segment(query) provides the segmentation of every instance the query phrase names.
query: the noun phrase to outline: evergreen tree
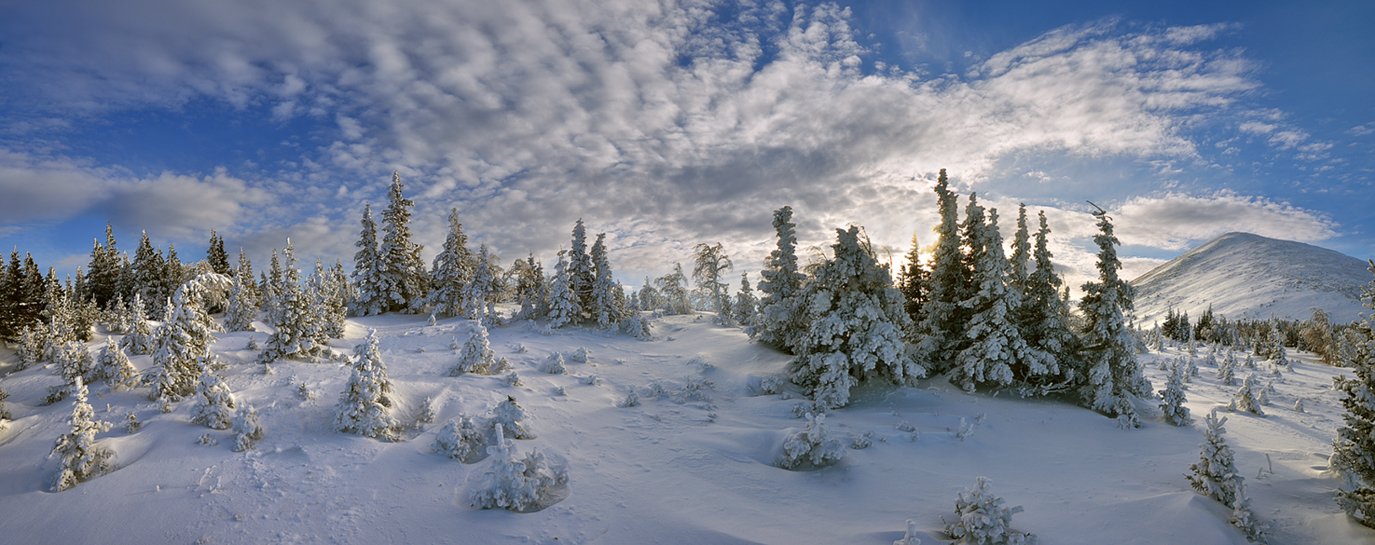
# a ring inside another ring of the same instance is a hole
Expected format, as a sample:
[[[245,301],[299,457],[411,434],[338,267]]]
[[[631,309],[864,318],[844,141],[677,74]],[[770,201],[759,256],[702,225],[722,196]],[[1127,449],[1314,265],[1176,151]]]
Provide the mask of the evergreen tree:
[[[200,371],[200,359],[206,356],[214,339],[213,334],[220,329],[218,323],[205,311],[205,302],[211,291],[224,292],[231,281],[227,277],[213,273],[206,273],[183,284],[166,307],[164,320],[154,333],[153,365],[159,370],[152,392],[153,397],[175,402],[194,393],[196,380]]]
[[[172,292],[166,290],[165,275],[166,265],[162,254],[152,247],[146,231],[144,231],[131,266],[134,290],[134,294],[139,296],[145,306],[144,310],[147,315],[158,316],[162,315],[168,298]]]
[[[929,295],[930,273],[923,267],[918,239],[914,233],[911,247],[905,258],[905,264],[899,269],[898,288],[904,297],[904,308],[913,324],[920,324],[924,319],[924,307]]]
[[[250,268],[246,270],[247,262],[241,252],[238,270],[232,279],[227,307],[225,314],[225,329],[229,331],[254,331],[252,323],[257,316],[259,304]]]
[[[113,336],[106,337],[106,343],[97,356],[94,367],[88,377],[89,381],[106,380],[111,387],[115,389],[131,388],[138,385],[140,379],[137,369],[133,366],[125,352],[116,342]]]
[[[736,295],[732,308],[732,317],[736,323],[746,327],[751,326],[756,323],[758,308],[758,300],[755,296],[751,285],[748,279],[747,273],[742,272],[740,288]]]
[[[924,306],[925,320],[919,327],[920,336],[917,348],[925,364],[934,371],[943,371],[951,367],[959,348],[959,338],[963,333],[959,306],[963,300],[963,286],[966,273],[962,260],[962,252],[957,220],[958,210],[958,196],[949,189],[945,170],[941,168],[935,188],[941,221],[936,228],[937,242],[932,264],[928,293],[928,301]]]
[[[1338,428],[1329,465],[1347,478],[1347,486],[1337,491],[1337,502],[1348,514],[1363,525],[1375,528],[1375,340],[1369,334],[1375,327],[1375,317],[1367,315],[1359,345],[1355,347],[1349,363],[1353,370],[1354,378],[1335,377],[1335,387],[1343,393],[1342,404],[1345,410],[1342,425]],[[1375,280],[1363,292],[1362,300],[1368,308],[1375,309]],[[1375,273],[1375,262],[1370,262],[1370,272]]]
[[[722,325],[732,325],[728,292],[728,284],[722,280],[723,273],[732,267],[731,261],[725,253],[721,243],[713,244],[699,243],[694,246],[694,259],[693,278],[699,289],[708,294],[710,307],[715,314],[717,322]]]
[[[1249,541],[1264,543],[1263,527],[1249,507],[1249,499],[1244,492],[1244,479],[1235,466],[1233,452],[1224,439],[1226,418],[1217,419],[1215,414],[1211,413],[1205,417],[1205,443],[1200,453],[1200,461],[1190,466],[1191,472],[1187,477],[1193,488],[1199,493],[1216,500],[1232,510],[1231,522],[1245,533]]]
[[[389,203],[382,215],[383,238],[379,250],[381,270],[380,294],[385,302],[385,309],[391,311],[402,311],[413,310],[423,303],[427,281],[420,255],[421,247],[412,242],[409,226],[413,202],[403,196],[403,185],[398,173],[394,172],[389,194]]]
[[[467,236],[463,231],[456,208],[451,210],[448,217],[449,229],[441,252],[434,258],[430,274],[431,289],[430,298],[430,305],[435,313],[439,315],[459,316],[465,314],[464,294],[472,282],[478,264],[477,259],[467,247]]]
[[[376,331],[370,329],[364,342],[355,347],[350,378],[340,397],[336,415],[336,428],[340,431],[390,441],[398,439],[399,423],[388,413],[392,405],[389,395],[391,387],[386,371],[386,367],[380,355],[379,342]]]
[[[590,256],[595,270],[595,278],[593,288],[593,316],[597,321],[599,327],[610,328],[618,324],[624,319],[626,312],[624,301],[624,291],[620,284],[615,281],[605,244],[605,233],[599,233],[592,247]]]
[[[502,368],[490,347],[487,328],[478,322],[472,333],[461,349],[458,361],[450,370],[449,375],[454,376],[470,373],[485,375],[491,375],[496,373]]]
[[[818,405],[833,408],[848,405],[850,389],[861,380],[881,378],[901,384],[926,375],[925,370],[909,357],[903,339],[905,329],[911,324],[903,308],[902,296],[893,285],[888,270],[878,264],[868,245],[859,241],[859,228],[851,226],[848,230],[838,230],[833,259],[818,267],[814,281],[807,284],[799,296],[805,303],[807,329],[797,344],[798,354],[789,367],[793,382],[807,389]]]
[[[1183,405],[1186,400],[1183,386],[1185,371],[1182,366],[1177,363],[1170,368],[1165,389],[1158,392],[1161,397],[1160,407],[1167,422],[1177,426],[1182,426],[1190,424],[1192,420],[1189,413],[1189,409]]]
[[[492,289],[495,279],[492,260],[493,259],[485,243],[480,248],[471,278],[464,288],[462,296],[463,314],[466,318],[481,321],[487,317],[488,303],[493,296]]]
[[[587,251],[585,227],[581,218],[576,221],[572,234],[572,245],[569,255],[568,275],[570,286],[577,299],[579,314],[575,321],[591,318],[596,308],[593,293],[596,277],[591,257]]]
[[[153,331],[144,312],[145,306],[142,302],[140,294],[135,294],[132,300],[127,304],[125,321],[129,324],[128,332],[120,339],[120,346],[133,355],[146,355],[154,352],[154,340]]]
[[[638,293],[640,302],[639,310],[644,310],[651,311],[661,308],[663,305],[662,297],[649,277],[646,277],[642,286]]]
[[[231,427],[237,403],[227,384],[214,372],[215,358],[209,351],[200,360],[200,371],[195,390],[197,401],[192,410],[192,423],[205,425],[212,429],[223,430]]]
[[[331,295],[320,292],[326,288],[323,284],[323,273],[317,261],[317,282],[313,285],[302,288],[292,245],[289,239],[283,253],[285,261],[278,279],[272,289],[275,295],[275,311],[268,313],[268,318],[273,328],[273,332],[259,358],[259,363],[266,364],[282,358],[312,359],[328,352],[328,337],[323,319],[327,311],[325,302]]]
[[[239,404],[231,430],[236,434],[236,443],[233,451],[242,452],[253,447],[263,436],[263,429],[259,423],[256,410],[249,404],[245,402]]]
[[[230,266],[229,259],[224,246],[224,240],[212,228],[207,255],[206,262],[210,267],[212,272],[227,276],[231,275],[233,271]]]
[[[520,306],[519,317],[525,319],[534,319],[542,317],[548,313],[548,286],[541,264],[535,260],[532,253],[524,260],[517,260],[513,270],[516,275],[516,299]]]
[[[1029,347],[1012,321],[1012,312],[1020,305],[1020,292],[1008,286],[1007,262],[1004,257],[1001,237],[998,230],[996,209],[990,209],[987,221],[969,234],[983,250],[974,268],[974,278],[977,289],[972,298],[962,304],[972,312],[966,337],[970,345],[959,353],[953,379],[967,391],[972,391],[978,385],[1008,386],[1015,380],[1023,381],[1049,373],[1044,354]]]
[[[571,324],[575,324],[579,321],[582,314],[578,298],[572,287],[568,270],[569,264],[566,258],[566,252],[561,250],[558,255],[558,261],[556,265],[555,274],[551,279],[549,294],[550,307],[549,312],[549,327],[558,328]]]
[[[1039,215],[1039,228],[1035,235],[1033,255],[1035,268],[1026,275],[1020,309],[1016,312],[1018,328],[1026,342],[1031,348],[1044,354],[1047,373],[1039,377],[1028,377],[1028,383],[1047,389],[1055,388],[1074,379],[1071,354],[1076,339],[1068,324],[1069,308],[1058,293],[1063,282],[1054,269],[1053,256],[1048,247],[1049,228],[1043,211]]]
[[[362,316],[377,315],[385,311],[388,303],[384,290],[382,274],[383,270],[377,242],[377,229],[370,210],[370,205],[365,205],[361,223],[362,227],[359,240],[354,245],[359,248],[355,255],[355,267],[352,277],[357,295],[357,299],[351,302],[353,314]]]
[[[162,280],[163,286],[163,292],[169,294],[175,293],[182,283],[186,273],[186,269],[180,260],[175,249],[174,244],[169,244],[164,265]]]
[[[99,241],[94,241],[89,267],[88,282],[90,294],[100,309],[107,308],[111,301],[119,295],[119,284],[121,269],[120,261],[112,226],[107,223],[106,230],[106,242],[102,245]]]
[[[670,315],[685,314],[692,311],[688,296],[687,281],[680,263],[675,263],[673,272],[656,279],[656,285],[663,301],[663,306],[665,313]]]
[[[805,276],[800,272],[796,255],[797,238],[790,205],[774,211],[773,226],[777,235],[776,249],[770,253],[760,274],[760,324],[749,330],[750,335],[761,342],[792,352],[805,326],[800,322],[802,313],[794,299],[801,290]]]
[[[33,323],[23,321],[23,315],[24,295],[26,291],[24,284],[26,280],[17,249],[11,251],[9,262],[0,282],[0,340],[11,339],[17,339],[21,331]]]
[[[1253,373],[1246,377],[1234,397],[1230,407],[1234,410],[1238,410],[1252,413],[1261,416],[1266,416],[1262,408],[1260,385],[1257,376]]]
[[[1080,396],[1091,409],[1122,419],[1136,420],[1131,398],[1151,395],[1151,385],[1143,375],[1133,349],[1135,342],[1123,315],[1132,309],[1134,290],[1130,284],[1118,277],[1118,270],[1122,267],[1115,250],[1120,241],[1114,235],[1111,219],[1100,210],[1096,215],[1100,233],[1093,238],[1099,249],[1097,268],[1099,273],[1098,281],[1085,283],[1083,287],[1084,296],[1080,304],[1080,311],[1084,318],[1082,358],[1085,366],[1081,376]]]
[[[985,477],[979,476],[974,487],[959,494],[955,507],[955,520],[947,525],[946,534],[955,539],[956,545],[1034,545],[1038,542],[1036,536],[1030,533],[1013,530],[1011,526],[1011,517],[1022,510],[1021,506],[1006,507],[1004,499],[991,493],[989,489],[989,480]]]
[[[109,471],[114,452],[96,444],[96,435],[109,429],[111,424],[95,419],[94,411],[88,400],[88,389],[78,376],[72,386],[73,400],[73,411],[68,421],[71,427],[69,431],[58,438],[49,456],[57,456],[61,459],[59,471],[52,490],[58,492],[71,488],[82,482]]]
[[[1218,364],[1217,377],[1221,383],[1228,386],[1232,386],[1236,384],[1235,373],[1237,361],[1233,352],[1228,350],[1222,361]]]
[[[1012,244],[1012,254],[1009,260],[1009,278],[1008,282],[1011,288],[1025,295],[1028,287],[1031,255],[1031,244],[1025,204],[1019,203],[1015,231]]]

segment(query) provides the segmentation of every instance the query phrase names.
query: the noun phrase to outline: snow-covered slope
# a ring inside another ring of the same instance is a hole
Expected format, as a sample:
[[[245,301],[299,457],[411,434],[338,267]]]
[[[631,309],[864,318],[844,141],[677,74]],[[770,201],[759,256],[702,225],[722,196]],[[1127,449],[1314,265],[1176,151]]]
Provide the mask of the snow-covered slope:
[[[1132,281],[1137,290],[1136,311],[1139,322],[1146,325],[1163,318],[1170,307],[1196,317],[1211,305],[1216,313],[1230,317],[1309,319],[1314,308],[1323,308],[1336,323],[1349,322],[1358,318],[1362,311],[1359,298],[1363,286],[1371,281],[1365,262],[1338,252],[1303,243],[1273,239],[1253,234],[1233,232],[1223,235],[1160,266]]]

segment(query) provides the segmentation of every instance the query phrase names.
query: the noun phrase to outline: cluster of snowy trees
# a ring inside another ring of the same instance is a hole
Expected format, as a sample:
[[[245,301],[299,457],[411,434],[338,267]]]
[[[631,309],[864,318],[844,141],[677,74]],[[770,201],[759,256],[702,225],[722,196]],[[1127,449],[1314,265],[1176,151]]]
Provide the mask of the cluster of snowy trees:
[[[1239,350],[1250,350],[1257,358],[1267,360],[1274,359],[1288,347],[1317,354],[1325,364],[1349,366],[1364,336],[1364,325],[1359,321],[1349,324],[1333,323],[1327,313],[1318,307],[1314,309],[1312,317],[1307,320],[1286,320],[1274,318],[1266,320],[1236,319],[1215,315],[1210,307],[1192,324],[1188,312],[1169,309],[1163,322],[1155,325],[1148,335],[1155,345],[1167,340],[1177,344],[1215,344]]]

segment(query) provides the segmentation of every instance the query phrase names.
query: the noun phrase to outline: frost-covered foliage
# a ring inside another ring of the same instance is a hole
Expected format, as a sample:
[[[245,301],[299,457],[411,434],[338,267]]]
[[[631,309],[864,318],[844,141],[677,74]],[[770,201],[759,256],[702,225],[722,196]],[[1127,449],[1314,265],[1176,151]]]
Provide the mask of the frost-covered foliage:
[[[392,404],[389,395],[391,387],[381,355],[376,331],[371,328],[364,342],[356,346],[352,360],[352,373],[338,403],[336,418],[336,428],[340,431],[385,440],[394,440],[398,438],[399,423],[388,413]]]
[[[5,427],[5,421],[12,419],[12,416],[5,405],[5,403],[9,395],[7,391],[0,387],[0,431],[3,431]]]
[[[79,483],[104,473],[110,469],[113,452],[96,444],[96,434],[110,429],[110,424],[95,419],[94,411],[87,399],[88,391],[80,377],[76,377],[72,390],[74,394],[73,410],[68,422],[72,429],[58,438],[49,456],[60,456],[60,468],[52,490],[58,492],[71,488]]]
[[[564,358],[562,354],[557,352],[553,352],[543,361],[539,367],[539,371],[549,374],[563,374],[567,371],[565,364]]]
[[[1133,308],[1134,288],[1117,275],[1122,263],[1117,258],[1116,246],[1121,243],[1115,236],[1110,218],[1104,213],[1097,213],[1099,232],[1093,239],[1099,248],[1097,267],[1099,274],[1098,280],[1085,283],[1083,287],[1084,296],[1080,304],[1080,311],[1084,319],[1081,354],[1083,361],[1079,391],[1082,401],[1090,408],[1113,417],[1135,418],[1130,398],[1151,395],[1151,384],[1143,375],[1134,350],[1135,341],[1123,314]]]
[[[1347,483],[1337,494],[1337,502],[1348,514],[1363,525],[1375,528],[1375,340],[1367,336],[1353,349],[1348,361],[1354,372],[1354,378],[1336,377],[1334,387],[1342,393],[1343,421],[1337,432],[1329,466],[1346,477]],[[1362,295],[1367,307],[1375,309],[1375,280]],[[1375,324],[1375,317],[1367,317],[1366,335]],[[1370,271],[1375,274],[1375,262],[1371,262]]]
[[[1034,534],[1013,530],[1011,526],[1011,519],[1014,514],[1023,511],[1020,506],[1006,507],[1004,499],[991,493],[988,478],[979,476],[973,488],[960,493],[955,504],[955,520],[947,524],[946,533],[959,545],[1035,545],[1037,539]]]
[[[962,304],[972,312],[965,335],[968,346],[959,352],[951,380],[971,392],[979,385],[1007,386],[1018,380],[1052,374],[1053,370],[1047,365],[1049,358],[1043,353],[1028,346],[1013,322],[1013,314],[1020,306],[1021,292],[1008,286],[1008,262],[1004,256],[997,221],[998,217],[996,209],[989,209],[988,222],[973,229],[980,253],[974,257],[974,295]]]
[[[337,262],[333,267],[326,270],[318,259],[313,273],[307,282],[307,296],[314,319],[312,325],[308,330],[316,345],[323,349],[330,338],[343,338],[345,331],[345,323],[347,315],[347,303],[352,296],[346,277],[343,272],[342,265]]]
[[[239,258],[239,264],[230,286],[228,303],[225,312],[225,330],[230,331],[253,331],[254,327],[251,323],[256,319],[260,305],[259,298],[252,274],[251,266],[245,255],[241,252]]]
[[[359,239],[354,245],[359,248],[354,257],[355,266],[352,276],[356,297],[350,302],[352,314],[361,316],[376,315],[383,313],[387,309],[388,301],[383,285],[383,266],[378,246],[376,224],[372,217],[370,205],[366,203],[361,221],[362,226]]]
[[[805,324],[801,321],[795,298],[801,290],[805,276],[800,272],[796,253],[797,239],[790,206],[784,206],[774,212],[773,225],[777,235],[776,247],[767,257],[759,285],[761,294],[759,303],[760,315],[759,323],[748,329],[750,335],[758,341],[791,351],[796,342],[804,333]]]
[[[722,243],[713,244],[699,243],[694,246],[694,256],[693,277],[699,291],[707,296],[709,307],[716,316],[716,323],[723,325],[734,325],[727,292],[728,284],[722,280],[724,273],[732,267],[732,262],[725,253]]]
[[[592,307],[588,309],[600,328],[612,328],[618,324],[624,319],[627,312],[624,303],[624,292],[620,284],[615,281],[605,244],[605,233],[599,233],[591,249],[591,258],[595,273],[592,294]]]
[[[201,372],[196,387],[197,401],[192,410],[192,422],[205,425],[210,428],[220,430],[227,429],[231,427],[235,415],[236,401],[228,386],[221,377],[216,374],[214,370],[213,354],[202,358]]]
[[[489,426],[501,426],[509,437],[522,440],[532,439],[536,436],[529,430],[525,424],[526,413],[513,397],[510,396],[493,408],[491,417],[489,421]]]
[[[841,460],[846,450],[841,440],[831,437],[825,423],[825,413],[813,414],[809,412],[805,414],[806,424],[803,429],[790,432],[785,439],[778,462],[779,466],[785,469],[793,469],[807,467],[821,467],[833,464]]]
[[[664,314],[673,315],[685,314],[692,311],[687,286],[687,279],[679,263],[675,263],[673,271],[655,280],[655,284]]]
[[[463,315],[468,319],[481,321],[488,318],[489,310],[494,310],[488,306],[493,301],[496,278],[494,268],[493,257],[485,244],[480,247],[471,280],[465,287],[463,294]]]
[[[534,448],[523,456],[518,453],[513,443],[505,437],[505,429],[498,424],[495,443],[487,449],[494,461],[485,475],[485,482],[472,493],[472,503],[477,507],[485,509],[500,508],[515,511],[532,511],[546,507],[557,501],[559,492],[567,485],[568,475],[565,467],[550,464],[544,455]]]
[[[549,298],[549,327],[558,328],[571,324],[577,324],[581,319],[582,309],[578,298],[570,281],[569,266],[565,251],[559,251],[554,276],[550,279]]]
[[[906,529],[903,536],[899,539],[893,542],[893,545],[921,545],[921,540],[916,536],[919,532],[916,522],[911,519],[906,519]]]
[[[571,247],[569,251],[568,277],[569,285],[577,301],[579,313],[573,321],[578,322],[590,318],[593,310],[593,290],[595,282],[595,272],[591,257],[588,253],[586,241],[586,230],[581,217],[576,222],[571,234]]]
[[[341,309],[332,307],[337,300],[335,291],[318,262],[310,284],[304,288],[300,284],[300,272],[297,268],[292,244],[288,238],[284,251],[285,261],[279,280],[273,284],[273,309],[267,313],[267,318],[274,329],[263,351],[259,356],[259,362],[265,364],[284,358],[311,360],[328,352],[327,320],[340,320],[334,327],[342,334],[342,316],[333,313]]]
[[[484,434],[475,420],[466,416],[461,415],[447,423],[437,434],[433,446],[434,450],[456,460],[466,463],[472,463],[476,461],[482,456],[485,443]]]
[[[151,393],[153,397],[169,401],[177,401],[194,393],[197,378],[200,373],[200,359],[209,353],[214,333],[220,329],[218,324],[206,311],[206,301],[213,291],[223,293],[231,283],[228,277],[214,273],[205,273],[183,284],[176,292],[171,302],[166,308],[164,320],[154,333],[153,365],[159,370]]]
[[[448,233],[440,253],[434,258],[429,276],[432,290],[429,295],[429,304],[433,312],[440,315],[457,316],[462,314],[464,306],[464,291],[471,282],[477,265],[476,260],[467,246],[467,237],[462,228],[457,209],[452,208],[448,217],[449,226]]]
[[[1237,361],[1235,355],[1231,350],[1227,350],[1226,354],[1222,360],[1218,363],[1217,373],[1217,377],[1220,382],[1225,385],[1232,386],[1236,384],[1235,373],[1237,365]]]
[[[104,380],[114,389],[120,389],[137,386],[140,379],[137,369],[133,366],[128,357],[112,337],[107,337],[106,345],[101,349],[96,359],[95,365],[89,376],[89,381]]]
[[[758,300],[748,279],[748,274],[742,272],[740,287],[731,306],[732,317],[735,323],[747,328],[754,324],[758,315]]]
[[[153,331],[148,322],[143,303],[139,294],[135,293],[132,300],[127,307],[128,311],[125,320],[128,325],[127,333],[120,340],[121,345],[129,354],[138,355],[145,355],[153,353],[154,347]]]
[[[72,340],[61,344],[54,355],[53,360],[58,366],[63,377],[70,383],[76,378],[81,377],[89,381],[94,365],[93,359],[85,344],[79,341]]]
[[[236,434],[234,450],[240,452],[250,449],[263,437],[264,432],[259,422],[256,410],[247,402],[239,404],[231,430]]]
[[[423,304],[427,279],[420,255],[421,247],[412,241],[409,226],[413,202],[403,196],[403,185],[398,172],[394,172],[388,196],[388,205],[382,214],[383,237],[378,252],[380,263],[380,280],[379,291],[384,301],[384,311],[412,311]]]
[[[1075,379],[1072,365],[1075,337],[1068,324],[1069,310],[1066,300],[1058,295],[1063,281],[1054,270],[1053,255],[1048,248],[1048,236],[1050,232],[1044,211],[1039,213],[1039,225],[1032,253],[1035,266],[1027,275],[1024,287],[1021,307],[1018,313],[1018,324],[1023,337],[1029,346],[1045,355],[1045,364],[1050,373],[1039,377],[1028,377],[1027,382],[1033,385],[1048,386],[1071,382]]]
[[[934,253],[926,303],[923,310],[924,320],[918,327],[920,338],[917,349],[923,363],[933,371],[944,371],[953,365],[964,327],[960,305],[963,300],[963,286],[965,282],[966,272],[962,262],[963,256],[958,228],[958,196],[948,189],[948,181],[945,170],[941,169],[935,187],[940,223],[936,226],[937,243]]]
[[[846,230],[838,230],[833,259],[818,267],[815,277],[796,298],[805,303],[806,322],[810,324],[795,345],[797,356],[789,365],[793,382],[807,389],[817,403],[832,408],[848,405],[850,389],[861,380],[880,378],[901,384],[925,375],[925,370],[909,357],[904,340],[904,331],[909,325],[901,294],[894,288],[887,269],[879,266],[867,245],[860,242],[858,228],[853,226]]]
[[[1182,426],[1190,424],[1192,420],[1189,409],[1184,406],[1185,396],[1183,382],[1185,370],[1177,364],[1171,367],[1164,390],[1158,391],[1161,398],[1160,407],[1167,422],[1177,426]]]
[[[1250,541],[1263,543],[1264,526],[1249,508],[1249,499],[1244,492],[1244,479],[1235,466],[1233,452],[1224,439],[1226,417],[1218,419],[1214,412],[1205,417],[1205,442],[1200,453],[1200,461],[1190,466],[1191,472],[1187,477],[1191,485],[1198,493],[1218,501],[1233,510],[1230,521],[1242,530]]]
[[[487,329],[481,323],[477,323],[472,333],[461,349],[458,360],[449,372],[450,376],[457,376],[467,373],[487,375],[495,374],[499,368],[496,357],[491,349]]]
[[[629,311],[627,316],[621,323],[621,328],[622,332],[632,337],[642,340],[650,340],[653,336],[652,328],[653,322],[649,317],[642,314],[638,311]]]
[[[1265,416],[1262,406],[1261,395],[1260,389],[1262,388],[1256,375],[1254,373],[1247,376],[1242,385],[1234,395],[1230,407],[1234,410],[1249,412],[1261,416]]]
[[[549,312],[549,300],[548,285],[541,264],[530,254],[524,261],[518,259],[512,271],[516,277],[515,288],[516,301],[520,307],[516,317],[520,319],[534,319],[544,317]]]

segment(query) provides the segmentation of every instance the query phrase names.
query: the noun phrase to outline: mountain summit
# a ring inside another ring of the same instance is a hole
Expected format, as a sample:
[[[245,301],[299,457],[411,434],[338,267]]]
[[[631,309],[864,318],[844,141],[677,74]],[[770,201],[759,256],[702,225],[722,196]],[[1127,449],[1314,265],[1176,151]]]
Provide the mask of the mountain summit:
[[[1363,310],[1359,299],[1362,287],[1372,279],[1365,262],[1335,251],[1299,242],[1273,239],[1249,233],[1234,232],[1225,234],[1154,269],[1131,282],[1137,288],[1136,313],[1143,328],[1163,318],[1170,307],[1196,317],[1212,305],[1214,312],[1228,317],[1304,319],[1311,317],[1314,308],[1323,308],[1335,323],[1355,321]]]

